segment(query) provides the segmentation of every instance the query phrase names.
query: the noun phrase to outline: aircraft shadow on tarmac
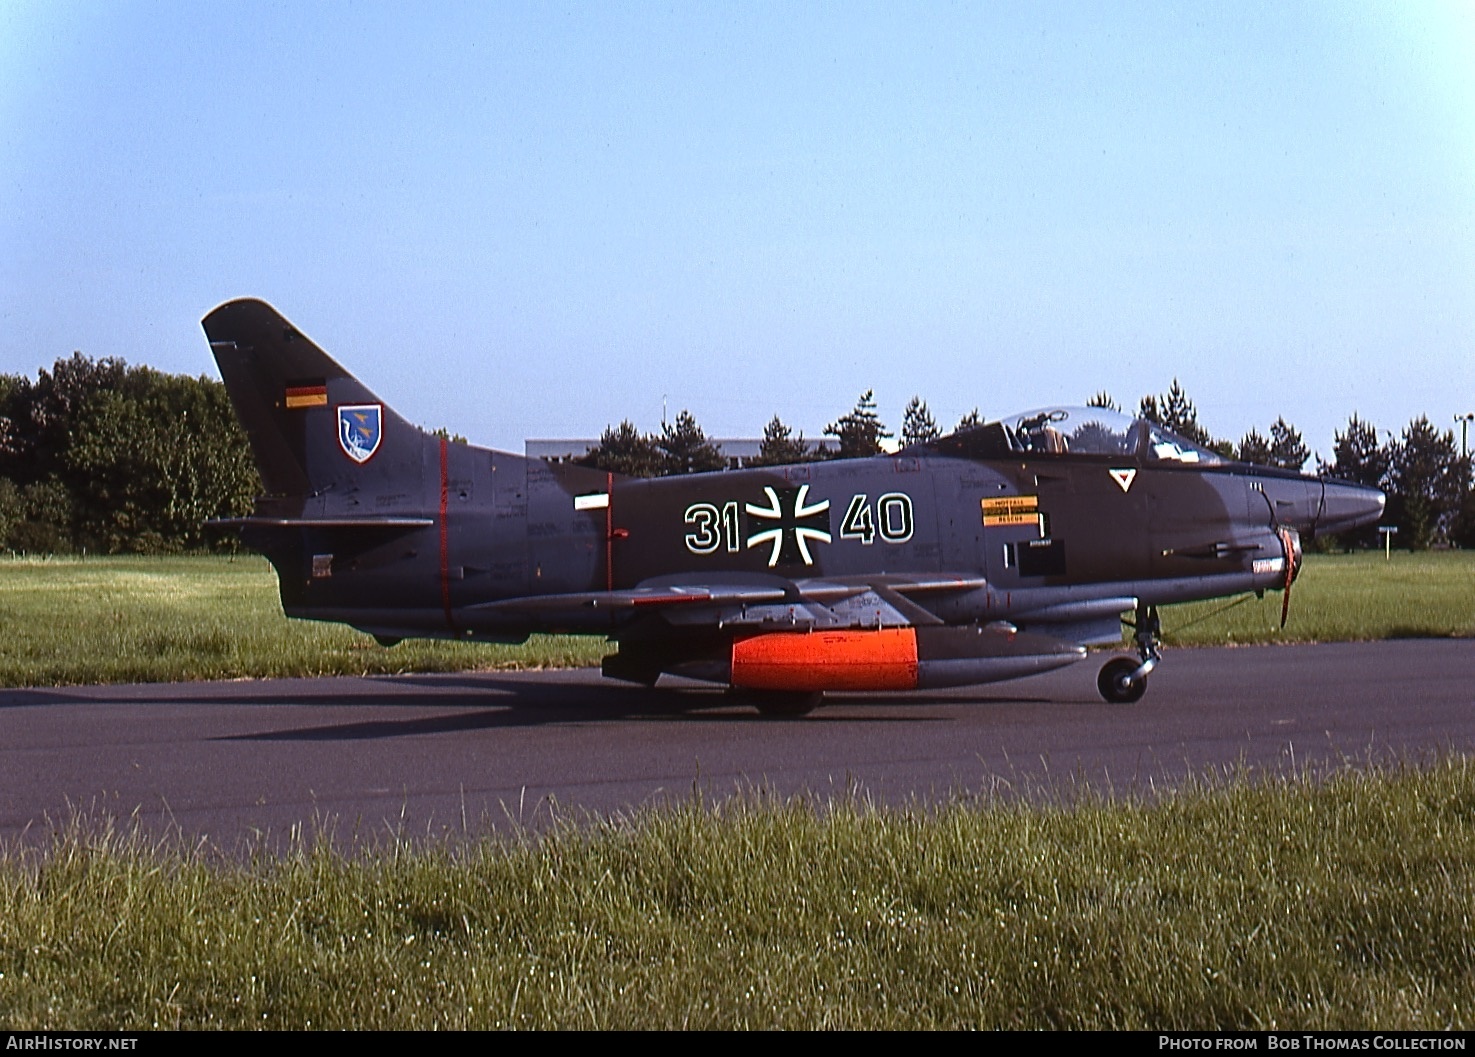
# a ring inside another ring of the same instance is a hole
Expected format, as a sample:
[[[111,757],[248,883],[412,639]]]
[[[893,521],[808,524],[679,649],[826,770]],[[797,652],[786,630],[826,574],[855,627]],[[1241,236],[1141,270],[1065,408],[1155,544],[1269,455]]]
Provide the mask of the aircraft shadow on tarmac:
[[[930,706],[1007,707],[1078,706],[1076,702],[1007,694],[982,695],[974,691],[914,692],[901,696],[890,694],[840,694],[827,697],[826,704],[807,716],[785,718],[766,716],[717,688],[655,688],[471,674],[456,676],[371,676],[354,688],[308,680],[247,684],[196,684],[202,692],[194,693],[176,683],[149,700],[132,693],[114,698],[56,688],[0,691],[0,709],[52,705],[196,706],[205,709],[233,706],[351,708],[358,714],[352,721],[219,736],[214,740],[351,740],[440,734],[488,729],[635,720],[671,720],[751,724],[795,723],[927,723],[948,721]],[[427,714],[365,721],[362,709],[412,709]],[[423,689],[423,693],[406,692],[407,685]]]
[[[1034,705],[1050,703],[1040,699],[946,695],[844,695],[807,716],[788,718],[764,716],[720,690],[550,684],[472,676],[459,679],[423,680],[433,692],[429,696],[413,699],[401,693],[352,697],[353,706],[418,707],[436,712],[432,715],[349,722],[228,736],[220,740],[354,740],[440,734],[513,727],[529,727],[636,720],[665,720],[751,724],[835,722],[852,723],[920,723],[947,722],[934,711],[918,710],[918,705]],[[301,704],[300,695],[233,698],[234,703]],[[856,706],[878,706],[874,714],[856,715]],[[394,677],[397,684],[417,682],[413,677]],[[498,695],[489,702],[488,690]]]

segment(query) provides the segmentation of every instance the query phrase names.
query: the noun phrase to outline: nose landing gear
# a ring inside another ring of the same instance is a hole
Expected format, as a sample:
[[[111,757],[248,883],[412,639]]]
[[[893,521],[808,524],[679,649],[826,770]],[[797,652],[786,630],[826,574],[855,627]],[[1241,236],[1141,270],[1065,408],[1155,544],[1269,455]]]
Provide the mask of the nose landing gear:
[[[1161,624],[1156,606],[1138,604],[1136,612],[1134,639],[1140,662],[1124,657],[1113,658],[1102,667],[1097,679],[1098,690],[1105,701],[1110,703],[1129,704],[1140,700],[1146,690],[1147,676],[1161,660],[1158,648],[1160,642]]]

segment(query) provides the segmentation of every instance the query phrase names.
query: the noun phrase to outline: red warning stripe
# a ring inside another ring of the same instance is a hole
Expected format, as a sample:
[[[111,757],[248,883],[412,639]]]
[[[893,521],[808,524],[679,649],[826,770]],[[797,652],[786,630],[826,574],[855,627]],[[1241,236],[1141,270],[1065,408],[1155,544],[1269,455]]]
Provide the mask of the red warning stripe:
[[[443,610],[447,625],[453,632],[457,630],[454,621],[450,593],[449,559],[448,550],[448,508],[449,488],[448,465],[448,440],[442,436],[439,442],[440,485],[439,506],[439,554],[441,598]]]
[[[613,542],[616,537],[612,519],[613,503],[613,475],[611,471],[607,476],[605,512],[606,557],[606,590],[613,591],[614,584],[613,565]]]
[[[731,684],[738,687],[769,690],[820,691],[912,690],[917,686],[918,658],[915,628],[905,628],[762,634],[732,642]]]

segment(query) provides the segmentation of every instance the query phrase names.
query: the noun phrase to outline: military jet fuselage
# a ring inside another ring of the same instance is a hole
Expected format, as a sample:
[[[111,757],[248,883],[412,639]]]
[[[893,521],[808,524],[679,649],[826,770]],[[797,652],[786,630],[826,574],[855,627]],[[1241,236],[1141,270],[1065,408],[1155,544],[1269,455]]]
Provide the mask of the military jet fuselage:
[[[1289,587],[1300,566],[1302,537],[1366,525],[1382,512],[1383,496],[1374,489],[1224,460],[1148,422],[1098,408],[1054,408],[963,431],[886,456],[643,480],[450,442],[406,422],[266,304],[240,299],[218,307],[202,323],[269,493],[236,525],[274,563],[288,616],[347,623],[388,642],[409,636],[514,642],[539,631],[604,634],[619,645],[603,666],[610,677],[651,683],[668,673],[728,683],[774,711],[807,709],[820,692],[979,684],[1048,670],[1081,659],[1087,645],[1120,643],[1122,614],[1134,612],[1138,657],[1109,661],[1098,683],[1108,700],[1136,700],[1157,660],[1158,605]]]

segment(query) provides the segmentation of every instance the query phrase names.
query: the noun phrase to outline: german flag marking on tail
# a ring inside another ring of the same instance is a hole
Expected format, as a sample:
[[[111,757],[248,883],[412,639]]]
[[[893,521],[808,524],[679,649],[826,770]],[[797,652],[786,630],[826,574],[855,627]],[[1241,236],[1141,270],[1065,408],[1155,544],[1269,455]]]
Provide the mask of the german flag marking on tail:
[[[319,406],[326,406],[328,402],[327,387],[324,381],[306,381],[289,384],[285,387],[284,400],[286,409],[300,409]]]

